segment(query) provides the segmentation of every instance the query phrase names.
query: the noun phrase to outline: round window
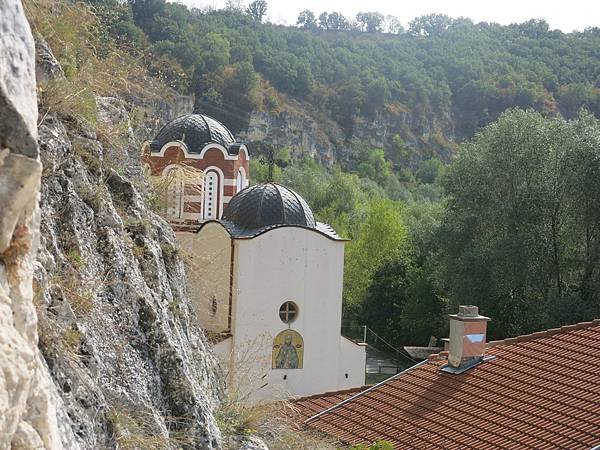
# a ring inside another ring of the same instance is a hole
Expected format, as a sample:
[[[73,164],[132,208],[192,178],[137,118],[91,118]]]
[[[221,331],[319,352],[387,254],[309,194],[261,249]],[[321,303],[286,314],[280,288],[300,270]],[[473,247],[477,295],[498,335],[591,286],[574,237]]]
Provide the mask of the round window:
[[[291,301],[287,301],[282,304],[279,310],[279,316],[281,320],[285,323],[290,323],[294,321],[298,313],[298,308],[295,303]]]

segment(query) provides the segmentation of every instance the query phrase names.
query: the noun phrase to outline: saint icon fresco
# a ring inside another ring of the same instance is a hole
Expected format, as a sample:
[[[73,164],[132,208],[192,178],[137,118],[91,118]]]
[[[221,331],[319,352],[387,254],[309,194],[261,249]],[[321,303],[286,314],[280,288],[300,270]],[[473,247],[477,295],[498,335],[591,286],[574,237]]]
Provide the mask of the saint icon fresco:
[[[273,351],[273,369],[295,369],[302,368],[303,356],[303,340],[298,332],[291,330],[285,330],[277,335],[274,340]]]

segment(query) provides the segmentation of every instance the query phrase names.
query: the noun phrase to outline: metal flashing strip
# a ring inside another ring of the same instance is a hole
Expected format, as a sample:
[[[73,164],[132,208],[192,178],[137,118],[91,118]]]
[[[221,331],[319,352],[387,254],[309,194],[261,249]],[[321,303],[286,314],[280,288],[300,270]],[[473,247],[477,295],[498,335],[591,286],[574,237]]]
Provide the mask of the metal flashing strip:
[[[448,365],[450,364],[445,364],[440,367],[440,371],[447,373],[454,374],[461,374],[478,365],[484,362],[490,361],[496,359],[496,356],[488,356],[484,357],[480,357],[474,358],[467,363],[463,366],[459,367],[455,367]]]

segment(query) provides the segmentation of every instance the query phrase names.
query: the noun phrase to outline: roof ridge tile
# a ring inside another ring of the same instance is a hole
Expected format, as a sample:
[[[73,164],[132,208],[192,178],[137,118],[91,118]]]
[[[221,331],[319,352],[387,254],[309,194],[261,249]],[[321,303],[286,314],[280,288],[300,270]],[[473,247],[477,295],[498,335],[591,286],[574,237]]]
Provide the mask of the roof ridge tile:
[[[494,347],[504,345],[509,345],[517,343],[525,342],[558,334],[563,334],[575,330],[590,328],[600,325],[600,317],[591,321],[584,322],[580,322],[559,327],[527,334],[520,335],[503,339],[491,341],[487,343],[488,347]]]
[[[343,389],[335,391],[328,391],[318,394],[314,394],[307,396],[299,397],[292,400],[293,403],[298,402],[306,400],[309,400],[317,398],[321,398],[327,396],[332,396],[349,393],[353,392],[357,392],[368,388],[372,385],[367,385],[351,388]]]

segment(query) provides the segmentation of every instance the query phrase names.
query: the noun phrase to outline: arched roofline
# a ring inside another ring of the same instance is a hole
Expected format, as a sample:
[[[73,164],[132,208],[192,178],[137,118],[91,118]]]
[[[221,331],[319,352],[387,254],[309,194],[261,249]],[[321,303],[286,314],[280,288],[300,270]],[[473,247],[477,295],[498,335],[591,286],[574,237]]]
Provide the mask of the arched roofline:
[[[229,235],[234,240],[250,240],[261,236],[275,229],[288,228],[298,228],[314,232],[332,241],[345,243],[350,241],[350,239],[338,237],[334,237],[316,228],[294,224],[282,224],[270,226],[263,229],[250,236],[236,236],[219,220],[211,219],[203,222],[195,232],[198,233],[204,228],[204,226],[210,223],[215,223],[221,226]]]
[[[236,155],[230,155],[227,150],[223,145],[215,143],[210,143],[205,145],[200,153],[200,158],[204,158],[205,153],[211,148],[215,148],[219,149],[222,153],[225,160],[239,160],[239,153]],[[247,160],[249,160],[249,154],[247,149],[245,145],[241,143],[240,148],[240,152],[244,151]]]
[[[187,145],[182,141],[176,140],[174,141],[170,141],[163,145],[160,151],[156,153],[150,152],[150,156],[159,157],[164,157],[166,150],[172,147],[176,147],[183,151],[185,158],[190,159],[203,159],[205,154],[209,149],[216,148],[223,154],[224,160],[238,160],[238,155],[230,155],[222,144],[213,143],[209,143],[204,146],[199,154],[189,152]],[[246,146],[242,145],[239,151],[245,151],[246,159],[249,160],[249,156]]]
[[[165,144],[161,147],[160,151],[156,153],[150,152],[150,156],[160,157],[164,157],[165,153],[168,148],[174,147],[178,148],[183,151],[186,158],[195,159],[199,159],[194,157],[197,155],[189,154],[187,146],[183,141],[175,140],[177,141],[170,141]]]
[[[209,143],[204,146],[200,153],[199,158],[203,159],[207,151],[213,148],[220,150],[223,155],[224,160],[236,160],[237,158],[238,157],[229,155],[225,147],[219,144],[213,143]]]
[[[244,151],[246,160],[248,161],[250,160],[250,156],[247,148],[245,144],[242,144],[240,147],[240,152],[243,151]]]

